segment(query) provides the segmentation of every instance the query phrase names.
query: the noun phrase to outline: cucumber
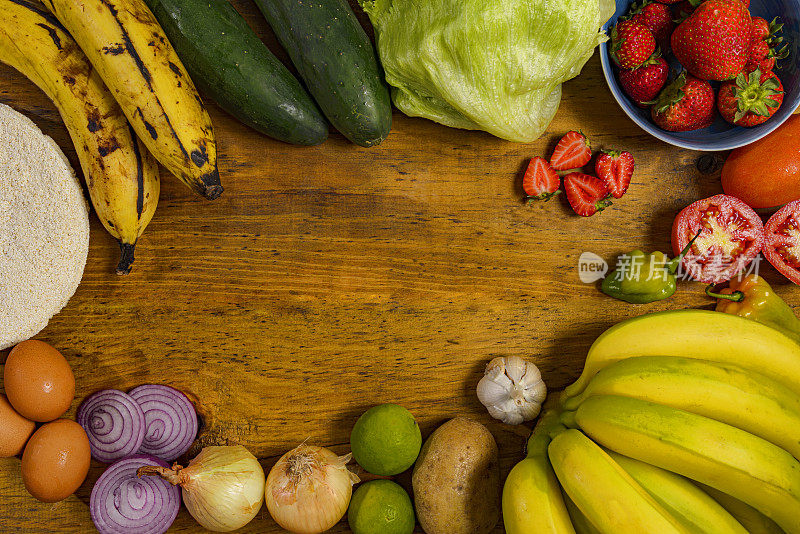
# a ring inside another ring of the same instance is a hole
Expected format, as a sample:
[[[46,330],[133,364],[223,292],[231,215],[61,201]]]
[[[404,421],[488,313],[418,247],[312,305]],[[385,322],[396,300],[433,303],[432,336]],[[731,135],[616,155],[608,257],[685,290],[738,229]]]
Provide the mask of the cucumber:
[[[318,108],[300,83],[268,49],[228,0],[144,0],[161,25],[198,88],[241,122],[268,136],[290,143],[304,145],[315,145],[323,142],[328,136],[328,125]]]
[[[388,135],[391,125],[391,106],[388,88],[383,80],[373,45],[358,21],[346,0],[254,0],[286,50],[310,92],[334,127],[352,142],[365,147],[377,145]]]

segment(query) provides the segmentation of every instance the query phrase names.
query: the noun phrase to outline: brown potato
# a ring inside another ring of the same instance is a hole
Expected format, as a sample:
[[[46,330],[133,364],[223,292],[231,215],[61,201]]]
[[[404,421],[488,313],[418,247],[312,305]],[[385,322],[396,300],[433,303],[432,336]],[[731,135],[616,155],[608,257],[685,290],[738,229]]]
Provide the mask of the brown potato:
[[[423,446],[413,470],[412,483],[418,521],[427,534],[487,534],[494,528],[500,516],[500,482],[497,445],[491,433],[481,424],[466,418],[456,418],[447,422],[432,433]]]

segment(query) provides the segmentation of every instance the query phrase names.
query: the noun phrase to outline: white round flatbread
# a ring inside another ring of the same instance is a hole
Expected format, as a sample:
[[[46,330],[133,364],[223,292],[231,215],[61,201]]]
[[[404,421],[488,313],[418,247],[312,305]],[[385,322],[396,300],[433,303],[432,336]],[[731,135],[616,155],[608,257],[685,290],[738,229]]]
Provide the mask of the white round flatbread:
[[[69,163],[57,144],[26,117],[7,106],[0,104],[0,349],[7,348],[35,335],[45,327],[51,318],[63,308],[74,293],[82,277],[87,258],[89,239],[88,209],[79,183]]]

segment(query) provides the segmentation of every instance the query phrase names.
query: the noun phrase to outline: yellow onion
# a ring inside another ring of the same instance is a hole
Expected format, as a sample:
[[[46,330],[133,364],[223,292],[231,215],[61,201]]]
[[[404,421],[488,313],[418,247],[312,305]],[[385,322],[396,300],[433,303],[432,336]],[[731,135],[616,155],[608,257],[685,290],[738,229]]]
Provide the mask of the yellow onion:
[[[206,447],[184,468],[176,464],[171,469],[157,466],[139,468],[137,475],[158,475],[174,485],[179,485],[182,489],[183,501],[191,515],[206,529],[219,532],[226,532],[238,529],[251,521],[261,508],[264,497],[265,478],[263,469],[256,458],[242,445],[236,446],[214,446]]]
[[[346,467],[352,455],[338,456],[327,448],[307,445],[301,445],[282,456],[270,471],[267,477],[265,498],[268,510],[275,521],[283,528],[296,534],[319,534],[333,527],[346,514],[352,492],[352,485],[359,482],[359,478]]]

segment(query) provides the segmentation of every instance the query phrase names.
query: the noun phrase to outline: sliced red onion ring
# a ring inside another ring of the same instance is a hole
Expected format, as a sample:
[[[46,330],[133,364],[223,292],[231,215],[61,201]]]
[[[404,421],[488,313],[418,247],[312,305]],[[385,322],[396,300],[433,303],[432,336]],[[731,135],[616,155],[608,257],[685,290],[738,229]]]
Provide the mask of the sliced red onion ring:
[[[76,416],[76,420],[86,431],[89,439],[92,456],[100,462],[109,463],[138,452],[145,435],[145,419],[143,411],[135,400],[125,393],[118,390],[110,389],[100,391],[89,397],[81,404]]]
[[[107,468],[94,485],[90,498],[90,512],[92,520],[100,534],[161,534],[167,531],[174,521],[179,511],[181,500],[179,488],[157,477],[148,477],[138,478],[136,473],[139,468],[145,466],[158,466],[168,468],[168,464],[160,459],[145,455],[136,455],[118,461]]]
[[[129,394],[139,405],[143,411],[146,429],[144,439],[141,445],[140,452],[158,457],[168,461],[173,461],[187,451],[196,437],[198,426],[197,415],[194,407],[185,394],[169,386],[153,384],[145,384],[132,389]]]

